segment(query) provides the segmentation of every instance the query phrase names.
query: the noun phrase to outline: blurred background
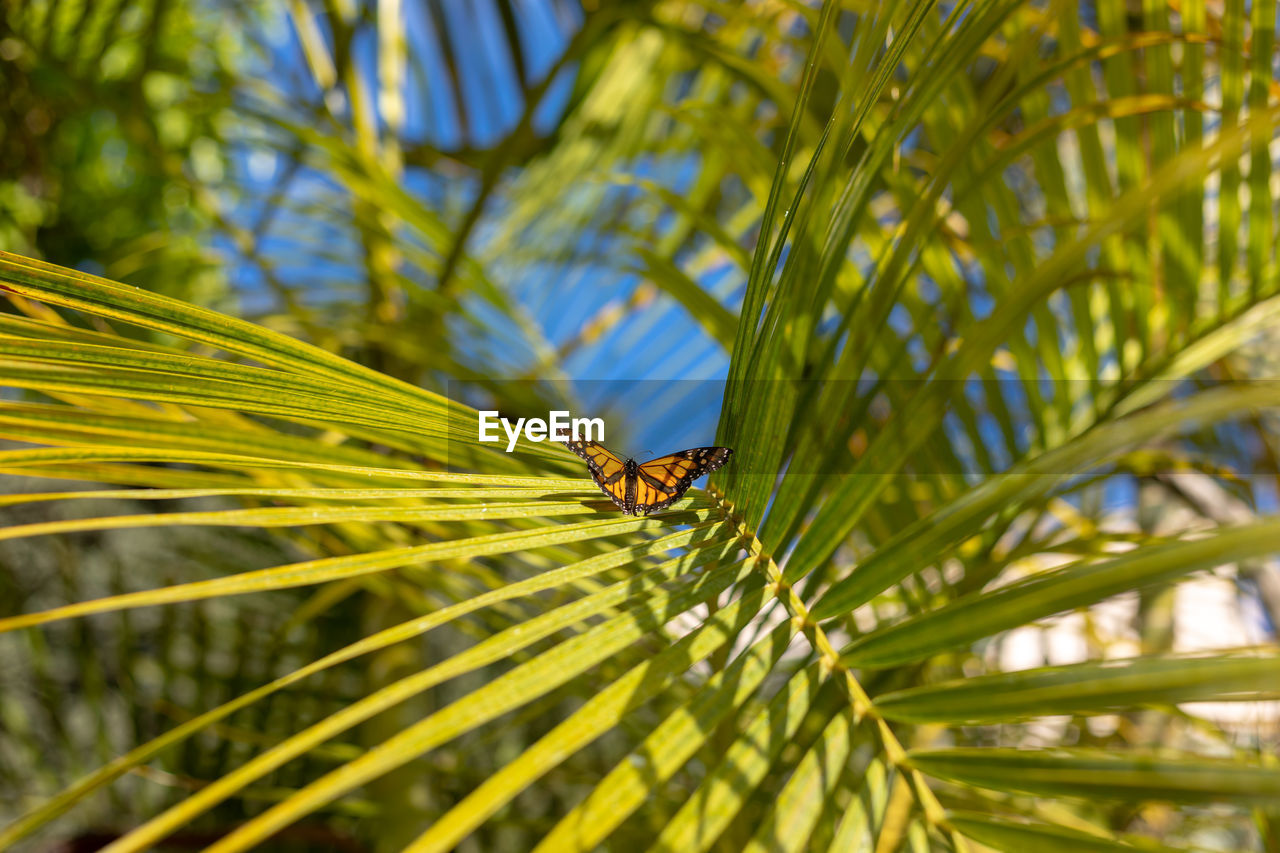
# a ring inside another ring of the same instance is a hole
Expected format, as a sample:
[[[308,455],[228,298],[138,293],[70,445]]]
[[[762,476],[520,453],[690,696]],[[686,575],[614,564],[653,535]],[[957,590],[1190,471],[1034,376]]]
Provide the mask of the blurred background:
[[[785,120],[759,91],[740,104],[731,89],[751,82],[695,52],[751,38],[743,28],[677,57],[653,24],[678,24],[688,35],[725,26],[711,9],[657,9],[650,3],[591,4],[539,2],[294,5],[239,3],[55,3],[11,8],[4,37],[4,247],[236,313],[307,338],[407,380],[442,390],[451,378],[462,396],[499,380],[723,379],[729,361],[723,345],[744,287],[746,220],[719,236],[702,233],[696,215],[730,222],[751,200],[737,168],[699,162],[733,139],[710,145],[702,134],[719,109],[745,110],[734,130],[762,135]],[[803,59],[804,17],[792,9],[752,9],[736,28],[766,24],[795,55],[764,58],[755,78]],[[633,396],[628,422],[653,401],[598,385],[583,404],[596,411]],[[680,444],[679,417],[625,440]],[[685,407],[708,441],[718,412],[702,404]],[[753,179],[767,181],[772,171],[766,148],[758,148]],[[697,303],[693,318],[670,292]]]

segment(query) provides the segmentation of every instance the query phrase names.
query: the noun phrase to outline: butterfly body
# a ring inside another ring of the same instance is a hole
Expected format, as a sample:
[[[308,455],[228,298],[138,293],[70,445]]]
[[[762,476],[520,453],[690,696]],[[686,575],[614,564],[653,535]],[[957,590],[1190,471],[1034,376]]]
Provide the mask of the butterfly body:
[[[665,508],[680,498],[696,479],[723,466],[732,454],[732,448],[706,447],[684,450],[640,464],[633,459],[624,460],[594,441],[565,441],[567,447],[586,461],[593,480],[625,515],[647,515]]]

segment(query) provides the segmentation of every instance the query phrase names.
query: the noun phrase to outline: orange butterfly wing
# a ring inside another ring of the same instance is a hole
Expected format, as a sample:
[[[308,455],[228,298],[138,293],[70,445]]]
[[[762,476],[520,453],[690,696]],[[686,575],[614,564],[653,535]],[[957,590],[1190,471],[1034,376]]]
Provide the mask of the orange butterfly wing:
[[[592,478],[603,493],[611,499],[624,513],[632,514],[632,510],[628,508],[628,486],[631,478],[626,476],[626,463],[606,448],[596,442],[577,440],[564,442],[568,448],[586,461]]]
[[[721,447],[704,447],[685,450],[644,463],[637,466],[637,483],[634,509],[636,514],[647,515],[665,508],[680,498],[695,480],[722,467],[733,453],[732,449]]]

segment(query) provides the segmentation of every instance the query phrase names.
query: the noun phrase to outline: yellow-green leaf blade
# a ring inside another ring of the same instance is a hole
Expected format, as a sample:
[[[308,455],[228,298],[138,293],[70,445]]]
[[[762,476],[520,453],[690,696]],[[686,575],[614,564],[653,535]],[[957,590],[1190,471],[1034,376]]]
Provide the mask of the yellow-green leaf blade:
[[[910,764],[926,774],[969,785],[1003,791],[1067,797],[1114,799],[1126,801],[1166,801],[1178,803],[1226,803],[1238,806],[1248,805],[1273,806],[1280,798],[1280,767],[1266,767],[1233,760],[1201,758],[1167,758],[1136,752],[1105,752],[1094,750],[1049,750],[990,748],[958,748],[908,753]]]
[[[858,667],[884,667],[919,659],[1054,614],[1095,603],[1122,592],[1199,571],[1280,551],[1280,520],[1274,519],[1243,527],[1228,528],[1201,539],[1142,547],[1114,559],[1041,573],[990,592],[972,594],[943,607],[861,637],[843,651],[843,660]]]
[[[1125,708],[1196,701],[1258,700],[1280,697],[1280,648],[1273,647],[1231,655],[1140,658],[1094,662],[987,675],[913,688],[876,697],[875,705],[884,716],[897,722],[975,724],[1063,714],[1107,713]]]

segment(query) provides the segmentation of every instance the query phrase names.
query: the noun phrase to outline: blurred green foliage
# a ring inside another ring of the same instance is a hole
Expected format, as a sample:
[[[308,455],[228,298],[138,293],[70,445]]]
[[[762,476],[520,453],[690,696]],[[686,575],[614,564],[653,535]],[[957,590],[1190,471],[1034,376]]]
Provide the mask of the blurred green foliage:
[[[255,25],[260,18],[248,4],[219,8],[187,3],[90,3],[5,4],[0,24],[0,247],[118,278],[149,289],[208,304],[232,305],[228,273],[213,248],[217,220],[207,201],[226,181],[235,122],[231,88],[234,78],[246,72],[253,54],[237,32],[234,21]]]

